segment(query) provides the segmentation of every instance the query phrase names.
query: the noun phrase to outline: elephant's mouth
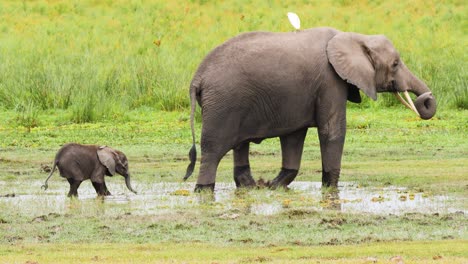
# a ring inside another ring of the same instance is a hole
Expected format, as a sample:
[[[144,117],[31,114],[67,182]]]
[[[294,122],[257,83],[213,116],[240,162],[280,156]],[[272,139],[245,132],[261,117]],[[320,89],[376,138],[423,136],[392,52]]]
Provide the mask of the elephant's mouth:
[[[414,104],[407,90],[405,92],[403,93],[407,101],[397,92],[394,92],[394,94],[402,103],[404,105],[408,108],[413,111],[421,118],[426,120],[431,118],[435,115],[436,109],[436,102],[431,92],[427,92],[422,94],[418,96]]]

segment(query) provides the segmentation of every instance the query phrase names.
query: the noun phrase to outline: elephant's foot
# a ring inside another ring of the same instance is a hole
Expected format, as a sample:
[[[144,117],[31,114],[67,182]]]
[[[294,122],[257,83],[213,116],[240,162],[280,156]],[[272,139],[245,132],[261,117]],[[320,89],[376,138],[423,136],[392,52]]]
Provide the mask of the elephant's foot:
[[[104,197],[107,196],[111,196],[111,193],[106,189],[104,190],[97,191],[97,195],[100,196]]]
[[[207,185],[200,184],[196,184],[195,187],[194,192],[196,193],[200,193],[204,191],[209,191],[214,192],[215,184],[216,183],[211,183],[213,184],[205,184]]]
[[[105,183],[92,182],[93,186],[95,189],[98,196],[110,196],[111,194],[107,188],[107,185],[106,187]]]
[[[108,191],[103,192],[97,193],[98,196],[103,196],[101,197],[107,196],[111,196],[111,193]]]
[[[234,169],[234,180],[237,188],[244,188],[242,187],[249,188],[256,187],[256,183],[251,174],[250,168],[249,164],[244,166],[235,166]]]
[[[78,198],[78,194],[77,193],[69,192],[67,196],[67,197],[72,198]]]
[[[276,188],[281,187],[285,188],[294,180],[298,173],[298,171],[299,170],[282,168],[278,176],[270,182],[267,184],[270,189],[278,189]]]
[[[340,173],[340,169],[336,170],[333,170],[329,172],[327,172],[323,170],[322,173],[322,187],[331,188],[338,188],[338,182]]]
[[[111,194],[109,190],[108,190],[106,186],[105,185],[103,192],[102,190],[102,194],[100,195],[105,196],[111,196]]]

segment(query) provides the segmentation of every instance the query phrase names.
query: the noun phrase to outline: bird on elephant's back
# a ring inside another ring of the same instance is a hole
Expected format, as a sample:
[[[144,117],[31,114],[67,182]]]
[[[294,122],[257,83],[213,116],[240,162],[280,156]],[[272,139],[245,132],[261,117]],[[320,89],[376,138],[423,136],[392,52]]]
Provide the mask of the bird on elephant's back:
[[[285,187],[294,180],[299,170],[305,138],[309,127],[317,127],[320,144],[322,164],[322,186],[337,187],[341,166],[341,161],[346,130],[346,104],[348,100],[357,103],[361,102],[360,90],[375,101],[379,92],[393,92],[405,105],[424,119],[431,119],[436,111],[436,101],[426,84],[413,75],[403,62],[391,42],[384,35],[366,35],[322,27],[287,33],[257,32],[244,33],[225,42],[210,52],[201,63],[190,84],[192,138],[193,144],[189,154],[190,160],[185,179],[191,175],[195,167],[196,157],[194,122],[194,113],[197,101],[202,109],[201,162],[195,190],[214,189],[217,167],[223,156],[232,148],[234,159],[234,180],[237,187],[251,187],[256,185],[251,172],[249,158],[249,143],[272,137],[280,137],[282,156],[282,166],[276,178],[269,182],[270,188]],[[408,92],[414,93],[417,97],[416,102],[412,102]],[[408,103],[398,94],[404,93]]]

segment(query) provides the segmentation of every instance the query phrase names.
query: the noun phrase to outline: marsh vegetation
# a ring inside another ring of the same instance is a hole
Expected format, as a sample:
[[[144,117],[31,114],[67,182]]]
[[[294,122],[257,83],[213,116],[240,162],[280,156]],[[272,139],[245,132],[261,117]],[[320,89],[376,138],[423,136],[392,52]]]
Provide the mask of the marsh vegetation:
[[[422,121],[403,109],[351,109],[348,113],[348,133],[344,156],[339,199],[332,200],[322,195],[319,187],[320,175],[320,154],[316,132],[311,128],[306,141],[303,164],[297,179],[289,191],[263,189],[240,192],[234,190],[231,152],[221,163],[214,197],[197,195],[192,192],[195,178],[185,183],[181,182],[188,160],[186,154],[191,140],[186,112],[130,112],[120,120],[87,124],[66,124],[64,115],[39,116],[50,121],[34,129],[6,128],[0,131],[1,146],[0,159],[0,240],[6,261],[13,259],[59,262],[65,257],[61,249],[46,257],[43,253],[51,244],[71,250],[69,245],[76,245],[74,261],[91,261],[96,256],[104,263],[132,257],[142,259],[138,253],[122,256],[122,247],[129,247],[142,254],[154,253],[154,259],[183,262],[189,255],[196,255],[194,263],[203,263],[207,261],[255,263],[261,260],[280,263],[285,260],[303,263],[313,260],[333,263],[335,257],[346,263],[365,263],[368,256],[375,256],[385,261],[397,254],[416,263],[423,263],[439,255],[448,263],[462,263],[468,257],[462,249],[466,244],[466,197],[467,143],[464,139],[467,126],[465,121],[466,111],[440,112],[434,120]],[[65,141],[88,143],[98,142],[121,149],[127,154],[134,187],[140,195],[129,193],[120,177],[106,178],[113,197],[98,199],[90,182],[82,183],[77,201],[66,198],[69,183],[56,175],[49,182],[49,191],[40,190],[57,149]],[[255,178],[268,180],[276,175],[281,159],[278,139],[270,139],[252,147],[252,170]],[[215,251],[196,254],[190,250],[183,254],[177,249],[181,242],[189,248],[217,246]],[[100,248],[108,244],[108,249],[100,252],[88,250],[90,245]],[[429,243],[432,249],[422,253]],[[5,118],[12,112],[3,112]],[[284,249],[290,253],[280,254]]]

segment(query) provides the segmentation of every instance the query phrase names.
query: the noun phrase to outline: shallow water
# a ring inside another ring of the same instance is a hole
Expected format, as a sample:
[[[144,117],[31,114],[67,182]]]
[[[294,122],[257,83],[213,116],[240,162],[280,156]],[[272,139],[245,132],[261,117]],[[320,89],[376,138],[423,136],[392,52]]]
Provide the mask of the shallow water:
[[[441,214],[460,212],[466,215],[466,198],[440,195],[429,195],[419,192],[413,192],[401,187],[371,188],[361,188],[352,183],[340,183],[338,197],[323,196],[320,189],[321,183],[315,182],[294,182],[290,186],[290,192],[265,190],[252,190],[240,195],[236,191],[235,185],[230,183],[217,183],[214,196],[193,194],[194,183],[158,183],[147,186],[137,186],[143,191],[136,195],[131,193],[121,184],[108,183],[109,189],[114,195],[100,199],[96,198],[94,189],[84,186],[80,187],[78,200],[72,200],[66,197],[65,193],[69,187],[44,191],[38,191],[32,194],[16,194],[14,189],[9,188],[11,193],[15,193],[15,197],[0,197],[0,208],[8,208],[22,215],[34,216],[54,213],[61,214],[72,211],[87,214],[119,215],[123,214],[142,215],[150,215],[198,207],[204,205],[215,206],[229,211],[240,209],[249,213],[260,215],[274,215],[289,209],[314,210],[338,210],[345,212],[365,213],[386,215],[391,214],[400,215],[408,213]],[[36,190],[40,190],[39,186],[29,186]],[[6,182],[0,182],[0,186],[5,186]],[[5,196],[5,192],[0,195]]]

